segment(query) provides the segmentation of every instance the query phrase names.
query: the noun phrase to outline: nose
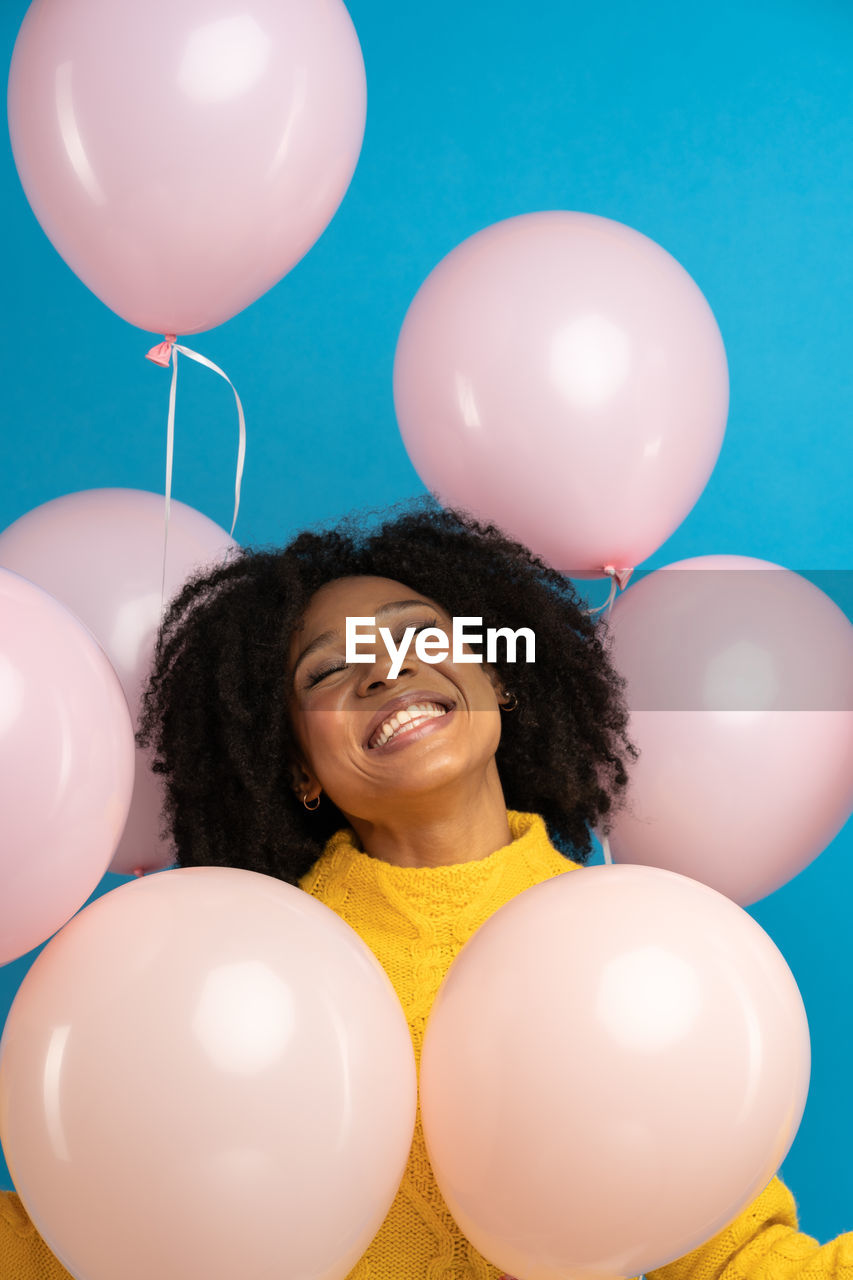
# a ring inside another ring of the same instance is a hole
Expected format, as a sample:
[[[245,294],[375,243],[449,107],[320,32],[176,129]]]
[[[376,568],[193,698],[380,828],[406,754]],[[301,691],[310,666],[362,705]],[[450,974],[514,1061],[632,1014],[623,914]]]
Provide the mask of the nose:
[[[389,673],[395,662],[381,641],[377,640],[376,657],[369,663],[364,664],[362,674],[358,682],[359,693],[368,694],[382,687],[396,688],[404,677],[413,674],[416,669],[416,660],[411,651],[406,652],[399,671],[393,678]]]

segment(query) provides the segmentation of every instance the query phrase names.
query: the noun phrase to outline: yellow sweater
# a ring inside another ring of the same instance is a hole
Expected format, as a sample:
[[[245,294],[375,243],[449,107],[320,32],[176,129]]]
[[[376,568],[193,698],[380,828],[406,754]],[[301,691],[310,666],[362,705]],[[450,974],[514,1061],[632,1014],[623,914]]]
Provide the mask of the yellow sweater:
[[[337,832],[299,886],[334,910],[358,932],[384,966],[406,1012],[418,1063],[427,1016],[451,960],[480,925],[502,905],[536,883],[579,867],[552,848],[541,816],[507,810],[513,842],[480,860],[432,868],[399,868],[361,852],[350,828]],[[779,1178],[773,1178],[766,1189],[732,1224],[695,1251],[649,1275],[648,1280],[794,1280],[853,1279],[853,1234],[845,1234],[825,1246],[798,1232],[794,1200]],[[455,1224],[431,1174],[419,1112],[407,1167],[395,1199],[374,1240],[349,1275],[348,1280],[497,1280],[502,1273],[477,1253]],[[37,1234],[15,1193],[0,1192],[0,1280],[65,1280],[68,1274]],[[251,1254],[251,1240],[246,1241],[247,1259]]]

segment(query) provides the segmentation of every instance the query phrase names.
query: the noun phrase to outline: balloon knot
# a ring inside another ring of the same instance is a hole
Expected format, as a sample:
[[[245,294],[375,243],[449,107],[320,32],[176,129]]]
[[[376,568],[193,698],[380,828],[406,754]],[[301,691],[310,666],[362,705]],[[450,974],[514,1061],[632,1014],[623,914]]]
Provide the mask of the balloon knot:
[[[630,578],[633,572],[633,567],[624,567],[618,570],[612,565],[606,565],[603,572],[608,576],[615,577],[620,589],[624,589],[627,585]]]
[[[176,335],[167,333],[164,337],[164,341],[151,348],[146,354],[146,358],[163,367],[168,367],[171,359],[172,349],[176,340]]]

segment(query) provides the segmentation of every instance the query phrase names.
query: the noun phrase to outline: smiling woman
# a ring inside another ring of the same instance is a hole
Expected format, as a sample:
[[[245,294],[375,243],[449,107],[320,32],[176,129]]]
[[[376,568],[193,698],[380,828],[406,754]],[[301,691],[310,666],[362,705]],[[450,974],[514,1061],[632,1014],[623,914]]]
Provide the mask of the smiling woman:
[[[607,655],[607,621],[586,614],[570,583],[501,531],[423,499],[371,531],[354,518],[326,531],[302,533],[281,551],[236,550],[227,564],[190,582],[172,604],[162,629],[140,734],[166,784],[167,816],[180,866],[215,864],[265,873],[297,885],[341,916],[365,941],[384,967],[403,1006],[419,1065],[427,1017],[449,966],[466,942],[501,906],[535,884],[579,869],[591,853],[590,828],[605,832],[628,787],[627,761],[638,755],[627,734],[624,684]],[[419,1106],[409,1160],[392,1207],[347,1280],[497,1280],[501,1272],[466,1239],[440,1192],[428,1157]],[[788,1280],[853,1274],[853,1235],[822,1246],[798,1232],[793,1196],[775,1177],[760,1196],[726,1228],[690,1254],[650,1274],[649,1280]],[[409,628],[447,631],[455,616],[481,617],[487,626],[536,627],[537,662],[475,661],[470,651],[430,663],[408,649],[393,679],[390,653],[380,647],[368,663],[346,660],[347,618],[381,618],[398,646]],[[16,1195],[0,1198],[0,1274],[23,1280],[57,1280],[67,1274],[36,1234]],[[565,973],[567,985],[584,975]]]
[[[237,550],[225,565],[188,583],[165,619],[142,722],[142,740],[155,749],[155,769],[165,776],[169,824],[180,865],[239,865],[299,884],[336,832],[348,827],[367,854],[411,867],[457,864],[489,855],[508,840],[507,808],[541,814],[556,849],[583,863],[591,854],[590,828],[605,829],[627,786],[626,760],[637,755],[627,736],[623,686],[606,653],[606,624],[585,614],[570,582],[496,528],[441,508],[428,496],[403,505],[372,530],[358,513],[328,530],[303,532],[281,550]],[[536,662],[512,661],[502,645],[492,663],[476,660],[471,646],[464,646],[468,661],[425,662],[410,645],[395,679],[385,646],[377,646],[374,662],[347,663],[346,624],[351,617],[376,617],[399,646],[408,628],[452,631],[455,617],[480,617],[485,628],[536,628]],[[411,726],[409,704],[435,719]]]

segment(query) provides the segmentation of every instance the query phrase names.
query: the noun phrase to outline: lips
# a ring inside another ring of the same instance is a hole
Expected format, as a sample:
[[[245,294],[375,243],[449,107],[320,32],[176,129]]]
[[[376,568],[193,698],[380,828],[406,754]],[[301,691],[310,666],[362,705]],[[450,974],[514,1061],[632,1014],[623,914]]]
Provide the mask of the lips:
[[[369,744],[373,735],[385,720],[389,719],[395,713],[415,703],[428,702],[433,702],[449,711],[455,707],[455,701],[446,695],[423,689],[410,691],[391,700],[384,704],[374,716],[368,726],[363,743],[364,749],[370,749]]]

